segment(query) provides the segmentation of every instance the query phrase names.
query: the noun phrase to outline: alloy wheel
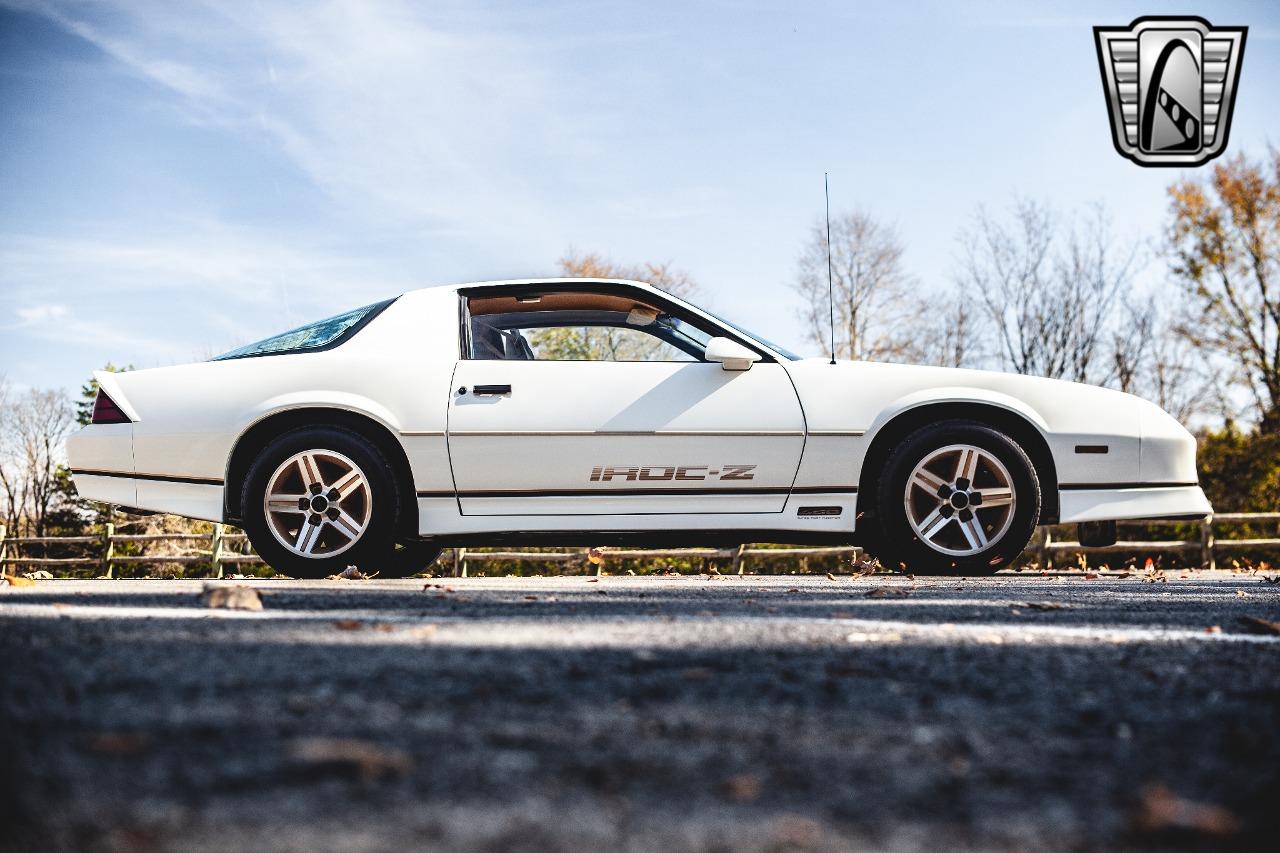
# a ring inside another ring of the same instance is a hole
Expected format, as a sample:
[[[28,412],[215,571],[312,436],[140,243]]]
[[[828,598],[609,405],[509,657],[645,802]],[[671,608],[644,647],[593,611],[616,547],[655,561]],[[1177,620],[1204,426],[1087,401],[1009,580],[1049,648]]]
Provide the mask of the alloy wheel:
[[[270,477],[264,498],[264,508],[269,528],[277,540],[293,554],[310,559],[333,557],[348,550],[360,540],[372,518],[372,497],[368,479],[358,465],[345,455],[333,451],[316,449],[298,452],[285,459]]]
[[[931,452],[916,465],[907,480],[904,493],[904,506],[908,523],[921,541],[940,553],[960,557],[980,553],[1001,539],[1011,524],[1016,506],[1016,494],[1008,469],[993,453],[971,444],[952,444]]]

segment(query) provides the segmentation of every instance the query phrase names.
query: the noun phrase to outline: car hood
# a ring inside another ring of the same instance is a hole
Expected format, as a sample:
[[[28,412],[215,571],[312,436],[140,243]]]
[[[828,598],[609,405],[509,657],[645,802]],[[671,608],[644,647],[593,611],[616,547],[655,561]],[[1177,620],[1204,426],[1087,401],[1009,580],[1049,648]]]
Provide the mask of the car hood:
[[[1141,424],[1157,420],[1173,420],[1155,405],[1131,394],[1080,383],[992,371],[839,360],[834,366],[824,359],[807,359],[786,364],[803,402],[811,430],[863,430],[871,432],[900,411],[935,402],[983,402],[1020,413],[1043,430],[1087,433],[1141,432]]]

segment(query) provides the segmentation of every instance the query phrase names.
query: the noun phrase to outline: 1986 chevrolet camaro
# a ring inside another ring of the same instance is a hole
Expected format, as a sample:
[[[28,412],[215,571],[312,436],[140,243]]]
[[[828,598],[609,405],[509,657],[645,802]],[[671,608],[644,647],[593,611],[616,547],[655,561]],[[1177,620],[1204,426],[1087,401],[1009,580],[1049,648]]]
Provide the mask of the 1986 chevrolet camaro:
[[[1202,517],[1211,509],[1197,482],[1194,438],[1159,407],[1133,396],[1092,386],[993,372],[802,358],[650,285],[630,281],[536,280],[445,286],[414,291],[240,348],[207,362],[116,374],[100,373],[93,422],[68,440],[68,458],[81,496],[122,506],[240,524],[269,565],[296,577],[326,576],[354,564],[390,575],[419,572],[446,546],[497,544],[710,544],[748,541],[862,543],[886,564],[921,572],[987,574],[1007,564],[1026,546],[1037,524],[1078,521],[1086,544],[1114,542],[1114,519]]]

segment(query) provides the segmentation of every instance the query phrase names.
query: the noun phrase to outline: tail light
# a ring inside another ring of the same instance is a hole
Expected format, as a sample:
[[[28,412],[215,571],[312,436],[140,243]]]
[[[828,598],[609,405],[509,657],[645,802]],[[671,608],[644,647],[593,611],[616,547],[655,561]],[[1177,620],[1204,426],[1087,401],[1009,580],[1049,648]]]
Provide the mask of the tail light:
[[[95,401],[92,415],[91,424],[110,424],[131,423],[130,419],[103,390],[99,387]]]

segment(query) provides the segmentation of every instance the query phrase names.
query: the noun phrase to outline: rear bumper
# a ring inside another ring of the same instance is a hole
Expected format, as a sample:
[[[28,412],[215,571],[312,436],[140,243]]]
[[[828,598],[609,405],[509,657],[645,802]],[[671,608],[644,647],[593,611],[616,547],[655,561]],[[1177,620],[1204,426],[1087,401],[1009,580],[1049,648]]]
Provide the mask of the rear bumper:
[[[223,521],[224,489],[221,481],[205,481],[187,478],[172,478],[116,472],[94,471],[72,469],[73,480],[80,496],[89,500],[212,521]]]
[[[1126,484],[1113,486],[1065,488],[1060,490],[1060,522],[1067,523],[1090,521],[1201,517],[1212,513],[1212,508],[1200,486],[1193,484]]]

